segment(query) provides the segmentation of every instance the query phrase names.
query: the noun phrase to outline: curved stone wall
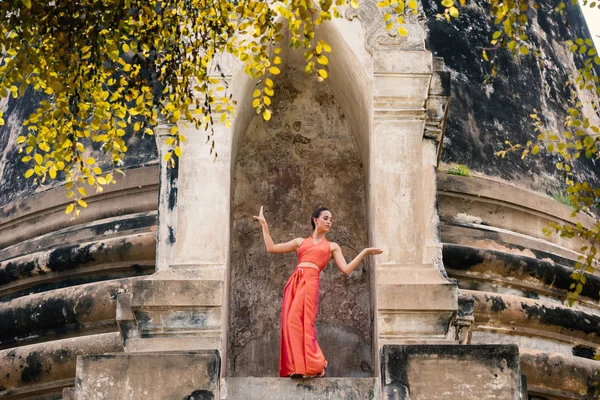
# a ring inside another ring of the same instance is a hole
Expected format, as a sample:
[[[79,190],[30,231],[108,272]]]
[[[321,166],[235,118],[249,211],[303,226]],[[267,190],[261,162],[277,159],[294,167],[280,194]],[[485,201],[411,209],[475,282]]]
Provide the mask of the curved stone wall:
[[[158,189],[158,168],[151,166],[128,170],[116,185],[109,186],[103,193],[90,196],[88,202],[89,206],[78,219],[65,214],[66,198],[62,186],[47,190],[8,204],[0,208],[0,327],[0,399],[61,399],[63,388],[74,385],[76,356],[81,355],[123,351],[123,346],[115,320],[117,294],[130,291],[133,279],[155,272]]]
[[[600,363],[593,360],[595,349],[600,346],[600,310],[599,301],[600,277],[588,274],[587,281],[579,301],[571,308],[563,305],[571,282],[572,267],[577,260],[577,250],[582,244],[575,239],[569,240],[556,235],[544,236],[541,229],[550,221],[569,222],[571,209],[547,197],[500,181],[482,177],[463,177],[439,173],[438,178],[438,199],[444,262],[448,275],[458,281],[461,296],[474,299],[474,323],[471,344],[518,344],[521,357],[521,370],[527,377],[529,395],[541,399],[584,399],[590,396],[590,380],[595,370],[600,369]],[[575,220],[585,225],[593,224],[592,218],[580,214]]]
[[[443,162],[464,164],[473,170],[489,176],[499,177],[542,192],[558,192],[564,185],[564,176],[554,168],[559,157],[542,153],[522,159],[516,153],[509,161],[494,156],[494,152],[503,149],[507,140],[513,143],[525,143],[535,135],[530,115],[535,108],[550,128],[557,132],[562,132],[572,90],[564,84],[576,69],[576,64],[564,41],[581,37],[589,39],[590,35],[578,5],[566,7],[564,16],[554,11],[557,3],[546,0],[538,1],[539,10],[528,9],[527,14],[531,22],[528,32],[531,56],[513,57],[506,49],[488,50],[489,59],[496,59],[497,76],[486,85],[485,78],[490,72],[490,66],[482,57],[482,49],[491,47],[489,42],[495,30],[488,3],[479,0],[469,1],[467,7],[461,8],[460,17],[451,23],[435,18],[443,9],[439,1],[423,0],[422,5],[427,18],[427,48],[436,56],[442,58],[451,75],[451,99],[442,155]],[[598,167],[583,157],[574,163],[576,176],[598,182]],[[539,52],[543,65],[537,62],[533,55],[534,51]],[[597,124],[600,116],[586,115]]]

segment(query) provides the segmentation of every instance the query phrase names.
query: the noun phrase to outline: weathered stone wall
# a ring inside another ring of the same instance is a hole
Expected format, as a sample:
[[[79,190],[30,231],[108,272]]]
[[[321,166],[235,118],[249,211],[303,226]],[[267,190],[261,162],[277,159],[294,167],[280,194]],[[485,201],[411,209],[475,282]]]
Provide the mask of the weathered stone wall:
[[[252,219],[262,204],[275,242],[282,242],[311,235],[310,214],[317,206],[328,206],[332,211],[334,223],[328,239],[341,245],[346,259],[350,259],[368,245],[364,178],[361,160],[346,119],[325,85],[306,77],[302,71],[289,66],[277,84],[273,118],[268,124],[256,117],[249,127],[236,162],[234,179],[232,212],[231,271],[228,374],[235,376],[276,376],[278,372],[280,315],[283,288],[297,261],[296,254],[276,255],[266,253],[259,223]],[[372,374],[371,355],[371,313],[369,287],[369,271],[365,261],[348,279],[331,262],[321,274],[320,312],[317,321],[317,337],[329,363],[328,376],[368,376]]]
[[[4,113],[5,125],[0,127],[0,206],[4,205],[31,195],[37,192],[60,186],[63,182],[61,174],[55,180],[51,180],[39,185],[32,185],[33,180],[24,178],[24,173],[30,168],[30,164],[21,162],[22,155],[18,154],[16,141],[19,135],[27,136],[27,131],[22,124],[37,107],[41,97],[31,91],[16,100],[9,96],[0,100],[0,108]],[[124,139],[129,149],[120,169],[128,169],[157,163],[157,154],[155,140],[153,136],[142,137],[128,132]],[[99,166],[104,170],[110,170],[112,166],[111,160],[100,149],[98,143],[90,144],[86,144],[88,155],[92,156],[99,162]]]
[[[578,301],[572,308],[565,305],[566,296],[573,281],[571,277],[581,243],[576,239],[561,238],[558,234],[545,237],[541,229],[551,221],[562,224],[579,222],[585,226],[593,226],[594,220],[586,215],[580,215],[572,222],[570,215],[571,209],[542,195],[491,179],[476,177],[459,177],[440,173],[438,177],[438,198],[444,265],[449,276],[457,280],[461,297],[470,298],[473,303],[472,315],[474,319],[471,344],[513,344],[519,346],[521,370],[527,377],[528,392],[533,398],[582,399],[592,398],[592,376],[600,367],[600,362],[593,360],[595,351],[600,345],[600,308],[598,304],[600,279],[597,275],[587,274],[586,283]]]
[[[111,185],[101,194],[89,196],[89,206],[77,220],[64,213],[66,199],[64,190],[59,187],[43,191],[0,207],[0,324],[3,328],[0,334],[0,399],[60,399],[63,388],[75,384],[75,365],[77,356],[122,351],[123,347],[115,320],[117,295],[131,290],[132,283],[141,276],[154,272],[156,248],[157,204],[157,167],[131,169],[116,185]]]
[[[494,152],[504,149],[506,139],[512,143],[527,143],[535,134],[530,115],[536,108],[551,129],[562,132],[571,93],[564,85],[569,76],[575,72],[575,64],[564,41],[578,37],[590,37],[578,6],[566,8],[569,24],[565,24],[565,19],[553,10],[556,4],[550,1],[539,1],[540,11],[527,11],[532,24],[528,33],[532,43],[531,56],[514,57],[505,50],[489,51],[490,58],[496,56],[497,77],[488,84],[484,84],[485,77],[490,71],[490,65],[482,59],[482,48],[490,47],[489,41],[494,30],[488,6],[484,1],[471,1],[467,7],[462,8],[459,19],[451,23],[436,20],[436,14],[444,9],[436,0],[424,0],[422,4],[427,17],[427,47],[436,56],[443,57],[445,65],[451,72],[452,79],[451,84],[452,90],[449,114],[442,155],[443,162],[465,164],[472,170],[489,176],[500,177],[524,187],[547,193],[560,192],[563,180],[562,175],[555,168],[557,157],[541,153],[521,160],[520,153],[511,156],[509,160],[495,156]],[[597,182],[598,167],[583,158],[575,164],[577,176]],[[540,68],[533,55],[534,49],[540,52],[544,67]]]

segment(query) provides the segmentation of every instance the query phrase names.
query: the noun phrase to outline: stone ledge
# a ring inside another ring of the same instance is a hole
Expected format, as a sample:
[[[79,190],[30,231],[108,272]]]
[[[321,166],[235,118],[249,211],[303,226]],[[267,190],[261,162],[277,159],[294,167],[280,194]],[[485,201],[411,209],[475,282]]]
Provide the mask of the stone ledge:
[[[503,203],[509,206],[527,210],[531,213],[540,214],[567,222],[572,223],[573,219],[570,216],[572,209],[569,207],[539,193],[504,182],[485,177],[477,176],[466,177],[446,174],[441,172],[437,174],[438,188],[438,195],[442,195],[448,193],[455,193],[463,195],[471,196],[475,199],[480,199],[485,201],[492,200]],[[594,219],[584,214],[578,214],[574,221],[579,221],[585,226],[593,226]]]
[[[562,354],[529,350],[520,350],[520,361],[522,372],[526,374],[529,393],[548,398],[557,399],[565,399],[588,400],[593,398],[590,385],[592,376],[600,367],[600,362]]]
[[[490,330],[495,328],[509,331],[513,334],[518,334],[548,338],[568,343],[578,343],[583,345],[596,347],[600,342],[600,316],[564,306],[507,294],[461,290],[461,293],[470,294],[474,299],[475,330],[479,328]]]
[[[73,336],[80,336],[115,331],[115,312],[116,294],[122,292],[129,291],[133,278],[119,280],[103,281],[24,296],[8,302],[0,302],[0,326],[4,327],[0,332],[0,347],[19,346]]]
[[[137,354],[106,354],[94,356],[80,356],[77,360],[77,372],[75,394],[76,400],[117,400],[218,399],[219,389],[220,357],[218,351],[202,351],[200,352],[141,353]]]
[[[560,297],[564,300],[571,284],[574,282],[571,276],[573,269],[570,265],[565,265],[524,255],[489,249],[485,249],[463,245],[449,244],[444,244],[443,249],[444,264],[450,275],[462,272],[461,279],[470,280],[500,281],[505,286],[519,288],[529,291],[534,291],[548,295]],[[600,284],[600,277],[586,273],[587,281],[580,296],[589,298],[595,303],[599,300]]]
[[[367,399],[371,400],[380,399],[379,392],[379,384],[377,378],[329,378],[307,379],[239,377],[241,378],[226,378],[222,380],[221,395],[221,400],[263,400],[267,399],[280,400],[316,400],[335,399],[360,400]]]
[[[55,388],[59,387],[72,386],[75,373],[77,356],[82,355],[110,353],[122,351],[122,346],[118,332],[77,337],[33,344],[0,351],[0,374],[2,378],[1,385],[4,391],[13,392],[17,391],[30,393],[30,397],[24,396],[24,398],[35,398],[34,394],[45,391],[49,387]],[[0,398],[9,397],[5,392],[0,392]]]
[[[462,399],[467,400],[493,399],[520,400],[522,396],[521,378],[518,347],[510,345],[391,345],[385,346],[381,350],[383,397],[391,399],[412,400]]]

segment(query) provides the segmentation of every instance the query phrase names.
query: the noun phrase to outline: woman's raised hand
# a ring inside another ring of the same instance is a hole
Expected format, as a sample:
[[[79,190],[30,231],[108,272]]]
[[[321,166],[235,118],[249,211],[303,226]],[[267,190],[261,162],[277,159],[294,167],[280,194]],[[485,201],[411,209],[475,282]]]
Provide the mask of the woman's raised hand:
[[[257,215],[252,218],[260,222],[261,226],[265,227],[269,226],[268,225],[264,217],[263,210],[263,206],[261,206],[258,217]]]
[[[384,253],[382,252],[384,251],[380,248],[366,248],[365,251],[367,255],[376,255]]]

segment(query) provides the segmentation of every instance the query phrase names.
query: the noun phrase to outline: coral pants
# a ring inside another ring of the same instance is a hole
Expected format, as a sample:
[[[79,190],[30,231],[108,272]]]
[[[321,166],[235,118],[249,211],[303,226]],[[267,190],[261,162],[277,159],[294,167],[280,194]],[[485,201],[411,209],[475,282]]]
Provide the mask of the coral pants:
[[[320,271],[314,268],[296,268],[285,286],[282,306],[281,327],[280,362],[279,372],[281,377],[286,377],[294,373],[305,375],[316,375],[322,372],[327,363],[316,339],[315,323],[318,307],[320,280]]]

